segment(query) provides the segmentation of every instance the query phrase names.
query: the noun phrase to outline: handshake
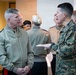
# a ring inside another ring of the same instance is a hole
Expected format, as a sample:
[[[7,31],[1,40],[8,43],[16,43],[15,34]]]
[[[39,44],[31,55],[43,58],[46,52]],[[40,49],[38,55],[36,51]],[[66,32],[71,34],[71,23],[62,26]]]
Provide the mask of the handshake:
[[[47,49],[49,49],[51,45],[50,43],[48,44],[39,44],[35,46],[38,47],[43,47]]]

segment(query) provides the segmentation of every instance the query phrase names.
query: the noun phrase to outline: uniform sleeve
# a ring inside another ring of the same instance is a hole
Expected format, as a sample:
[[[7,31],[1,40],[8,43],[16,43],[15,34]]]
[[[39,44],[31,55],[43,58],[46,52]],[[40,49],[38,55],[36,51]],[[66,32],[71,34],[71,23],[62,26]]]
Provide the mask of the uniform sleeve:
[[[69,32],[68,33],[68,34],[65,39],[65,45],[63,42],[63,46],[61,45],[59,45],[59,50],[60,48],[59,54],[60,52],[61,56],[65,57],[65,56],[69,57],[73,55],[74,51],[74,46],[75,38],[74,33],[75,32],[71,31]]]
[[[74,31],[70,30],[72,31],[69,31],[64,39],[64,42],[61,44],[59,44],[56,51],[58,52],[60,56],[65,57],[70,57],[74,54],[75,50],[74,48],[75,40],[76,40],[75,37]],[[55,46],[55,45],[54,44],[54,46]],[[57,46],[57,45],[56,44],[56,46]]]
[[[17,69],[13,64],[8,58],[7,53],[5,47],[4,39],[0,36],[0,64],[5,68],[8,70],[15,72],[16,72]]]
[[[34,63],[34,54],[33,50],[29,41],[29,38],[28,40],[28,46],[27,44],[28,48],[28,64],[27,64],[31,69]]]
[[[58,47],[58,45],[54,43],[51,43],[50,49],[51,47],[53,50],[57,51]]]

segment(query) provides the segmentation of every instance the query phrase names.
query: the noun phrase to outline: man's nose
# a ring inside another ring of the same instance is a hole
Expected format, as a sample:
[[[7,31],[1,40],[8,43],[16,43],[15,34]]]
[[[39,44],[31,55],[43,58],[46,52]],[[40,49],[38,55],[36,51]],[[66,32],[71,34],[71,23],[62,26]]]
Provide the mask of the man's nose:
[[[19,17],[19,20],[22,20],[22,17]]]

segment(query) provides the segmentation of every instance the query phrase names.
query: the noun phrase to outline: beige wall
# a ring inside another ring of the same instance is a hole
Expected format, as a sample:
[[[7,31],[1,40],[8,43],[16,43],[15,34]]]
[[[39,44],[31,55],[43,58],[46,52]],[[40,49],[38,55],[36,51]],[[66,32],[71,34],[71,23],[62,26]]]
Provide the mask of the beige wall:
[[[21,13],[23,17],[23,21],[24,20],[26,19],[31,20],[31,16],[35,14],[37,14],[37,4],[36,0],[16,0],[16,7]]]
[[[8,7],[8,2],[1,2],[0,0],[0,30],[3,29],[6,24],[6,22],[4,18],[4,13],[5,11]],[[2,70],[2,66],[0,64],[0,72]]]
[[[0,30],[3,29],[6,24],[6,22],[4,18],[4,13],[5,11],[8,7],[8,2],[0,2]]]

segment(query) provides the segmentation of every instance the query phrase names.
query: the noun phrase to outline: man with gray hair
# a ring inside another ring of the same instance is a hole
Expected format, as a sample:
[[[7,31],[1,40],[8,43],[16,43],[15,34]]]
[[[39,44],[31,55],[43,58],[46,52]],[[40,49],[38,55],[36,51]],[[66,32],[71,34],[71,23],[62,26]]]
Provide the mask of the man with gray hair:
[[[33,55],[33,51],[31,47],[31,45],[29,41],[27,32],[21,28],[22,22],[22,17],[20,13],[17,9],[11,8],[5,11],[5,17],[7,25],[6,26],[0,33],[0,63],[3,67],[3,75],[27,75],[32,67],[34,62],[33,61],[34,56]]]

